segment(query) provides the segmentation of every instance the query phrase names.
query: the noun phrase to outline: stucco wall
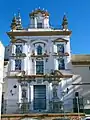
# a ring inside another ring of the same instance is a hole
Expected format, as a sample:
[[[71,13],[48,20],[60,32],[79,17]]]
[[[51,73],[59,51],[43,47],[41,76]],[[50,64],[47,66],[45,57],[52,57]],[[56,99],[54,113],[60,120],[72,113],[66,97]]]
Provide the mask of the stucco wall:
[[[1,114],[1,109],[2,97],[2,90],[3,78],[3,72],[4,60],[4,47],[2,43],[0,41],[0,116]]]

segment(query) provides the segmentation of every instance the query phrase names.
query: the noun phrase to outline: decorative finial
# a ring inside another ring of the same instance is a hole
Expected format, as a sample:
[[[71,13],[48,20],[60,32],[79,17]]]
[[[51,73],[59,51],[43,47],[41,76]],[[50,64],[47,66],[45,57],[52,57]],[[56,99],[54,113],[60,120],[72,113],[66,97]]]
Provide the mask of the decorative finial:
[[[37,10],[37,8],[34,9]]]
[[[10,26],[12,30],[16,30],[17,22],[16,18],[16,14],[14,14],[11,24],[11,26]]]
[[[44,8],[43,9],[44,11]]]
[[[20,17],[21,19],[20,13],[20,9],[18,9],[18,17]]]
[[[18,10],[17,21],[17,30],[21,30],[22,28],[21,17],[20,13],[20,9]]]
[[[62,25],[63,30],[67,30],[68,28],[68,21],[65,13],[64,13]]]
[[[40,5],[39,8],[40,10]]]

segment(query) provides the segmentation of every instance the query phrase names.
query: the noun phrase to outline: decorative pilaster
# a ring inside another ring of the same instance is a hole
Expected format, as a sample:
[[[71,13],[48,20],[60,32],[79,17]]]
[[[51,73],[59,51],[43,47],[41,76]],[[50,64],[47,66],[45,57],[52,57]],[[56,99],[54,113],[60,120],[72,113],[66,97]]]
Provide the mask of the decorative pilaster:
[[[53,91],[53,97],[51,102],[50,100],[50,111],[53,112],[61,112],[62,104],[62,103],[59,98],[58,96],[58,92],[56,91],[58,91],[58,87],[59,83],[58,81],[53,81],[52,84],[52,89],[53,87],[52,93]]]
[[[15,69],[15,61],[16,60],[12,59],[10,61],[11,66],[10,64],[11,68],[10,72],[11,71],[14,71]]]
[[[52,82],[53,94],[53,100],[55,100],[59,99],[58,96],[57,92],[58,88],[58,83],[59,85],[58,81],[54,81]]]
[[[37,28],[37,20],[35,16],[34,19],[34,27]]]
[[[15,54],[16,47],[13,43],[12,45],[12,49],[11,50],[12,54]]]
[[[28,100],[29,96],[28,97],[29,92],[28,94],[29,88],[29,86],[27,81],[19,81],[20,85],[19,86],[19,93],[20,91],[19,96],[19,108],[21,113],[26,113],[30,110],[29,109],[30,104]]]

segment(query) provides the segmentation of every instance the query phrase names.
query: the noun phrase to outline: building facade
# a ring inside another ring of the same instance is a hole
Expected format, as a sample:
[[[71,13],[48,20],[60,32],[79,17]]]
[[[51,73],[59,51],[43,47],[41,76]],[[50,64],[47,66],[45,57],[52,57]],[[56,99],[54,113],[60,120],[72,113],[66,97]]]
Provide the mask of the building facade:
[[[10,38],[10,43],[8,47],[7,46],[6,54],[5,56],[8,61],[4,67],[4,76],[3,95],[2,114],[17,114],[38,113],[64,113],[83,112],[84,107],[83,105],[82,98],[83,90],[81,86],[79,85],[76,86],[77,83],[82,83],[82,78],[81,74],[77,71],[76,64],[76,58],[75,60],[73,55],[73,58],[71,54],[70,43],[70,39],[72,31],[71,32],[68,28],[68,21],[66,15],[64,15],[62,22],[62,28],[58,29],[52,28],[52,26],[50,26],[49,18],[49,14],[47,11],[38,9],[29,14],[30,18],[30,26],[27,28],[23,28],[20,14],[19,12],[17,16],[14,16],[11,25],[11,30],[7,33]],[[1,116],[4,117],[3,115]]]

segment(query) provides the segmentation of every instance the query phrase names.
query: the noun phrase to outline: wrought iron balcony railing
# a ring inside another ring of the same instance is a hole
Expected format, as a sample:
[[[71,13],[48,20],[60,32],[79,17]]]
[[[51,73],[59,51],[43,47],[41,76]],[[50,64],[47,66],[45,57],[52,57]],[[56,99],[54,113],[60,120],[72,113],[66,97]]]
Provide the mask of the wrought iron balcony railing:
[[[76,99],[76,102],[75,99],[71,98],[73,99],[69,99],[65,101],[64,102],[59,99],[55,100],[53,99],[51,100],[45,99],[46,104],[45,102],[45,105],[47,106],[47,100],[48,102],[48,110],[45,106],[45,109],[42,108],[44,107],[39,107],[38,109],[34,109],[35,105],[34,107],[34,101],[31,102],[26,102],[28,101],[17,103],[19,102],[15,100],[11,100],[7,99],[9,100],[4,100],[2,104],[2,114],[16,114],[31,113],[71,113],[69,112],[73,113],[71,112],[75,113],[73,112],[77,113],[80,112],[78,113],[83,113],[84,111],[84,100],[83,103],[80,97],[78,104]],[[43,102],[42,99],[39,98],[40,101],[42,101],[40,105],[44,105],[42,104]],[[32,106],[32,102],[33,102],[33,106]],[[36,108],[38,106],[37,104]],[[72,101],[72,106],[71,104]],[[33,107],[33,110],[32,108]]]

